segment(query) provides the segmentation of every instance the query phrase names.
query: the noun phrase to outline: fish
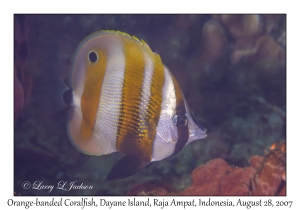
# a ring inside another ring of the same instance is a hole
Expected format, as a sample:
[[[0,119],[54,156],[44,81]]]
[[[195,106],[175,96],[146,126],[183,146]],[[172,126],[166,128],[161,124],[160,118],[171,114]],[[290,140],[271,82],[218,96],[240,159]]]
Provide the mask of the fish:
[[[112,168],[107,176],[107,180],[125,179],[153,162],[162,160],[175,155],[181,151],[184,146],[196,140],[207,138],[206,129],[197,123],[174,76],[163,63],[159,55],[152,51],[146,42],[124,32],[107,30],[102,30],[90,34],[79,43],[72,57],[69,74],[69,82],[72,98],[67,123],[68,135],[73,145],[81,152],[85,154],[98,156],[110,154],[114,152],[120,152],[124,155]]]

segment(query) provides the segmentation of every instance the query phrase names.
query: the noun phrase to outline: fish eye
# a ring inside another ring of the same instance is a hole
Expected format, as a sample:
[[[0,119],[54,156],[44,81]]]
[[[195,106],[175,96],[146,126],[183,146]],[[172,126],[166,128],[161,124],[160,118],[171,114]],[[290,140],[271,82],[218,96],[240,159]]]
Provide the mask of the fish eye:
[[[188,118],[184,115],[174,115],[173,120],[174,125],[177,126],[186,126],[188,122],[187,119]]]
[[[98,56],[96,52],[92,51],[90,53],[89,51],[88,57],[90,62],[95,63],[98,61]]]

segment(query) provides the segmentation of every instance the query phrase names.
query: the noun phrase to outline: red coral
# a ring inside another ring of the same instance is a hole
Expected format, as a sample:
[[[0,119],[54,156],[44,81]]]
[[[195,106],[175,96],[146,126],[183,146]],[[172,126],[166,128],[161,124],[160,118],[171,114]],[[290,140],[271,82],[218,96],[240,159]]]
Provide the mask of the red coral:
[[[250,195],[249,187],[251,178],[255,172],[252,167],[240,168],[228,165],[224,160],[220,159],[215,159],[208,162],[207,164],[200,166],[193,171],[191,176],[193,184],[181,193],[183,195]]]
[[[285,181],[286,167],[286,143],[278,143],[271,146],[271,150],[264,158],[250,157],[250,163],[255,169],[256,167],[256,172],[251,181],[252,185],[252,194],[255,195],[277,195],[275,194],[286,195],[286,185]]]
[[[130,195],[204,195],[221,195],[225,196],[232,195],[285,195],[286,193],[285,173],[286,167],[286,146],[285,142],[272,145],[268,154],[264,157],[256,156],[252,156],[249,161],[251,166],[243,168],[228,165],[223,159],[215,159],[210,161],[206,164],[200,166],[193,171],[191,175],[192,180],[192,184],[187,188],[181,192],[177,193],[164,183],[157,181],[147,182],[143,184],[139,184],[132,188],[128,193]]]

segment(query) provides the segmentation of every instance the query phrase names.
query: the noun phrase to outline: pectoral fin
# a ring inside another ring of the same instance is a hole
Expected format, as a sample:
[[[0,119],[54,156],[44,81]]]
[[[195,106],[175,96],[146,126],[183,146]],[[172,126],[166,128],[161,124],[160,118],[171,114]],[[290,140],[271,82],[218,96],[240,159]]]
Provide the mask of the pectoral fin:
[[[107,176],[107,180],[111,180],[122,179],[127,177],[135,173],[140,169],[145,167],[151,162],[148,160],[141,159],[135,156],[126,155],[118,161],[113,167]]]

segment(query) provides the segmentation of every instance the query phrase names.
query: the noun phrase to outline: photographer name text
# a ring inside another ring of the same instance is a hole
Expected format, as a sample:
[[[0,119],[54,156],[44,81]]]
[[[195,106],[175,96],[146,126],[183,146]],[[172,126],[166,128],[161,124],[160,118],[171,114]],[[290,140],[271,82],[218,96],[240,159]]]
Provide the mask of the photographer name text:
[[[46,190],[49,194],[54,189],[66,191],[77,190],[86,190],[93,189],[93,186],[91,185],[87,185],[83,183],[79,183],[76,181],[70,181],[72,182],[64,181],[60,181],[55,185],[44,184],[43,181],[35,181],[32,183],[28,181],[24,181],[22,184],[22,188],[25,189],[44,190]]]

